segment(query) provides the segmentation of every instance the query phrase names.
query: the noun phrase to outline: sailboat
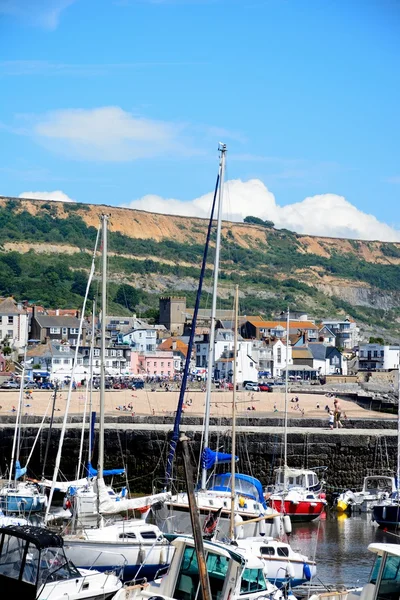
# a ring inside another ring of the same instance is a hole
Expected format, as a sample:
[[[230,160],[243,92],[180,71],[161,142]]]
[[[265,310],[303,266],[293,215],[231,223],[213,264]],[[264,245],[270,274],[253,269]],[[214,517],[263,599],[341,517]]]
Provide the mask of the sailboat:
[[[216,197],[218,192],[218,206],[216,243],[208,357],[208,373],[206,387],[203,447],[201,459],[202,468],[201,479],[196,495],[199,513],[205,518],[211,514],[219,514],[220,538],[225,538],[229,534],[231,489],[235,488],[235,511],[242,520],[242,525],[245,537],[262,534],[276,536],[280,531],[280,518],[267,520],[258,517],[273,516],[277,512],[267,507],[263,494],[263,489],[259,480],[249,475],[236,473],[233,479],[230,473],[209,476],[209,471],[219,464],[231,462],[231,455],[213,451],[209,448],[210,431],[211,391],[213,375],[214,349],[219,263],[221,240],[222,211],[225,165],[227,148],[225,144],[219,144],[220,159],[219,168],[208,232],[192,327],[178,408],[176,416],[170,454],[167,463],[168,468],[167,483],[171,483],[170,478],[175,447],[178,436],[183,397],[186,386],[186,376],[190,359],[192,337],[194,333],[198,306],[207,255],[207,251]],[[152,511],[158,525],[162,530],[171,533],[190,533],[191,529],[187,492],[179,492],[162,504],[155,507]]]
[[[28,465],[41,431],[46,415],[44,416],[25,466],[21,468],[20,459],[21,433],[21,422],[23,402],[23,396],[25,377],[27,344],[24,353],[24,358],[20,384],[18,405],[16,419],[12,450],[8,484],[0,489],[0,509],[8,513],[18,513],[24,515],[42,511],[46,505],[47,497],[39,491],[38,487],[33,483],[18,480],[26,474]]]
[[[148,524],[140,519],[123,520],[105,524],[104,517],[116,516],[136,508],[156,502],[158,498],[121,499],[117,502],[109,497],[104,480],[104,472],[105,379],[106,333],[107,284],[107,237],[108,215],[102,215],[102,301],[101,346],[100,410],[99,421],[98,466],[94,487],[94,493],[89,500],[93,506],[93,495],[97,499],[94,515],[98,527],[84,528],[78,533],[64,536],[66,555],[80,568],[87,568],[93,564],[99,571],[109,571],[114,569],[123,556],[122,576],[124,580],[130,580],[139,575],[152,580],[158,570],[169,563],[173,554],[173,550],[157,526]],[[165,499],[166,495],[161,493],[158,501]]]
[[[289,467],[287,463],[287,448],[288,412],[288,362],[290,315],[288,307],[287,313],[286,334],[286,349],[285,392],[284,450],[284,462],[283,467],[275,471],[276,480],[272,491],[267,489],[265,495],[269,506],[281,513],[289,516],[292,521],[303,522],[312,521],[319,517],[324,510],[327,502],[322,486],[315,471],[304,469],[294,469]]]
[[[372,507],[373,519],[379,526],[391,529],[396,529],[400,528],[400,349],[399,351],[398,391],[398,433],[397,456],[397,463],[396,490],[392,492],[388,498],[383,499]]]

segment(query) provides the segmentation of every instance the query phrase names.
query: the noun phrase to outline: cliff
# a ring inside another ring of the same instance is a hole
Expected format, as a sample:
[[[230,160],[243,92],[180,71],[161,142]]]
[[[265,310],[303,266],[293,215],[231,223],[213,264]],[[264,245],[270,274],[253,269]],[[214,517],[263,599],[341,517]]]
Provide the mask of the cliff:
[[[37,285],[34,293],[29,285],[22,286],[10,284],[10,273],[0,280],[0,294],[12,293],[16,296],[50,305],[64,299],[66,303],[77,302],[81,292],[75,284],[75,292],[64,283],[61,265],[71,273],[87,271],[100,216],[105,212],[110,215],[110,282],[116,286],[123,283],[137,289],[137,301],[144,309],[157,307],[158,294],[186,292],[190,304],[196,287],[208,222],[204,219],[164,215],[110,206],[27,200],[0,197],[0,258],[10,268],[10,255],[24,267],[41,269],[43,265],[56,271],[64,286],[64,292],[47,297]],[[309,236],[258,225],[224,222],[222,230],[221,283],[221,305],[230,305],[232,284],[239,282],[242,309],[249,313],[271,314],[289,304],[316,316],[350,315],[364,325],[366,332],[382,333],[389,341],[397,338],[400,323],[400,244]],[[210,283],[210,272],[207,273],[206,292]],[[111,292],[116,296],[117,286]]]

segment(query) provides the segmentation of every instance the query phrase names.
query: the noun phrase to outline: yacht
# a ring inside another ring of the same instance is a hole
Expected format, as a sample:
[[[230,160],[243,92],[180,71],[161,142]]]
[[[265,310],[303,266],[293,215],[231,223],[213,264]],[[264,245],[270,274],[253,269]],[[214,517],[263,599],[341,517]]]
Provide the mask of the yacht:
[[[379,475],[365,476],[362,490],[358,492],[352,492],[350,489],[339,495],[336,505],[336,511],[341,512],[349,511],[367,512],[371,510],[373,505],[389,495],[396,492],[397,487],[394,477]]]
[[[278,512],[289,516],[293,522],[304,522],[311,521],[319,517],[324,510],[326,505],[326,498],[323,488],[323,483],[318,478],[317,474],[313,471],[306,469],[295,469],[288,467],[284,467],[276,470],[276,478],[275,485],[271,488],[267,488],[264,496],[268,505]]]

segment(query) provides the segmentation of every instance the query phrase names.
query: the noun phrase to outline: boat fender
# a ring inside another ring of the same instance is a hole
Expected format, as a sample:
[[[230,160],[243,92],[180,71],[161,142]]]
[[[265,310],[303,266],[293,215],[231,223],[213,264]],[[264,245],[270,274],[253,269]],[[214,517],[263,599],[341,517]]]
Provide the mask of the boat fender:
[[[382,513],[382,518],[385,519],[386,519],[386,511],[387,513],[386,509],[386,505],[385,507],[384,505]]]
[[[295,575],[295,573],[293,565],[289,562],[286,566],[286,577],[290,579],[294,579]]]
[[[281,517],[279,516],[275,516],[277,517],[273,517],[273,524],[272,533],[272,537],[276,538],[280,536],[281,532]]]
[[[48,499],[47,495],[44,495],[43,506],[46,507],[47,507],[48,503]]]
[[[34,496],[33,499],[33,507],[36,508],[37,506],[37,496]]]
[[[283,518],[283,522],[284,530],[287,535],[290,535],[292,532],[292,525],[291,520],[289,515],[285,515]]]
[[[159,564],[165,565],[167,562],[167,554],[165,546],[161,547],[160,553]]]
[[[146,555],[145,549],[141,546],[139,549],[138,554],[138,564],[142,564],[145,561]]]
[[[238,539],[242,539],[244,538],[244,534],[243,519],[241,515],[235,514],[234,520],[235,530],[235,538]]]
[[[321,492],[319,495],[320,499],[325,500],[326,498],[326,494],[325,492]]]
[[[265,536],[266,532],[266,522],[264,518],[261,518],[265,515],[260,514],[261,519],[259,522],[259,535],[261,536]]]
[[[306,580],[309,581],[310,581],[312,576],[310,566],[308,563],[304,563],[303,566],[303,574]]]

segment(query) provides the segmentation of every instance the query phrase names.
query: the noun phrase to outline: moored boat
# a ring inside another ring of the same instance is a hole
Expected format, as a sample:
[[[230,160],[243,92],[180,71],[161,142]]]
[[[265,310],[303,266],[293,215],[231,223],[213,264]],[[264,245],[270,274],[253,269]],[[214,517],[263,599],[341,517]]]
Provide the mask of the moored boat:
[[[371,510],[373,505],[395,492],[397,488],[395,478],[383,475],[372,475],[364,478],[363,487],[361,491],[355,492],[348,490],[339,495],[335,507],[338,512],[352,511],[367,512]]]
[[[101,573],[96,570],[78,570],[65,556],[64,545],[62,537],[44,528],[29,526],[11,526],[0,528],[0,583],[1,593],[4,598],[20,598],[24,600],[35,600],[39,598],[50,598],[54,600],[107,600],[112,598],[122,586],[120,579],[113,573],[105,574]]]
[[[311,521],[319,517],[326,507],[326,499],[322,484],[315,472],[307,469],[294,469],[288,467],[276,469],[276,480],[272,490],[267,489],[265,495],[268,505],[278,512],[289,516],[293,522],[302,522]]]

